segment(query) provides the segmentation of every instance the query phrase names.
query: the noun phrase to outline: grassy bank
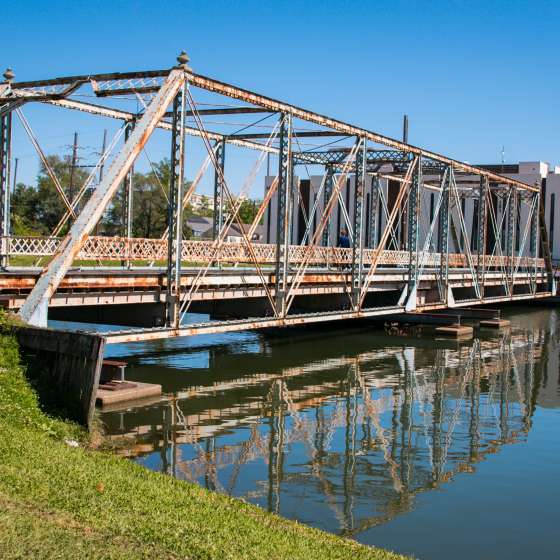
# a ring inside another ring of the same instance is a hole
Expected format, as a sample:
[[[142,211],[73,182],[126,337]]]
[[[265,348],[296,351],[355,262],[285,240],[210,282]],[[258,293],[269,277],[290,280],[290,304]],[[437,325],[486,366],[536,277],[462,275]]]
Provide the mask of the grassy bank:
[[[0,558],[218,558],[363,559],[396,559],[402,557],[380,550],[366,547],[267,513],[256,507],[147,470],[133,463],[104,452],[89,450],[85,434],[77,426],[45,416],[39,408],[36,396],[26,380],[20,364],[17,343],[2,331],[0,341]],[[71,440],[79,441],[79,447],[73,447]]]

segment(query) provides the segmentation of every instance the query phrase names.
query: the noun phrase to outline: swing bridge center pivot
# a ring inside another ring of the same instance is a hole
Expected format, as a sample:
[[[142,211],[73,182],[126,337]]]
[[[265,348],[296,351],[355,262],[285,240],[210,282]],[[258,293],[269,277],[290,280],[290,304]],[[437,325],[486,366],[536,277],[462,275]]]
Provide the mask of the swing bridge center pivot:
[[[48,317],[128,326],[126,330],[106,332],[108,343],[295,325],[549,297],[556,293],[540,188],[509,177],[193,72],[185,53],[180,53],[177,66],[163,70],[86,75],[20,82],[9,69],[0,85],[0,305],[16,310],[25,322],[45,327]],[[31,103],[54,112],[82,113],[112,124],[116,131],[83,185],[69,192],[55,174],[25,113]],[[12,234],[11,213],[12,138],[20,132],[28,136],[64,204],[65,213],[49,236],[18,236]],[[171,175],[162,186],[168,205],[166,230],[156,238],[134,238],[134,168],[145,155],[153,136],[169,138]],[[209,239],[185,239],[185,211],[208,171],[213,174],[213,215]],[[122,236],[100,235],[98,225],[118,195],[123,201]],[[240,212],[266,162],[266,184],[252,223],[243,223]],[[226,164],[243,150],[253,166],[241,182]],[[203,150],[204,158],[192,180],[187,180],[185,166]],[[186,313],[208,313],[210,321],[186,325]],[[267,232],[264,242],[255,239],[255,231],[264,220]],[[231,242],[227,234],[233,226],[240,232],[240,242]],[[310,172],[322,178],[313,188],[309,187]],[[346,229],[348,241],[340,246],[340,228]]]

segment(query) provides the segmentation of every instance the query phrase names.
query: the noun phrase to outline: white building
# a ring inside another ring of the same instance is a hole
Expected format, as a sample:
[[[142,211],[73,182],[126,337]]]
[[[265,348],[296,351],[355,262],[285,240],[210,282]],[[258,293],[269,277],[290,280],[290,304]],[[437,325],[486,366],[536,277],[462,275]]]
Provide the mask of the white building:
[[[545,215],[553,260],[560,260],[560,225],[558,215],[560,200],[560,166],[553,167],[543,162],[521,162],[517,164],[481,165],[481,167],[524,182],[528,184],[540,186],[545,206]],[[324,202],[323,197],[316,201],[324,176],[317,175],[307,179],[294,177],[299,195],[292,221],[292,244],[308,243],[319,227]],[[352,216],[354,200],[354,176],[349,175],[341,189],[339,202],[331,214],[329,229],[330,245],[336,245],[340,231],[345,229],[352,233]],[[382,204],[378,203],[376,219],[372,219],[372,201],[373,177],[369,175],[363,200],[364,220],[362,231],[364,247],[375,247],[386,224],[387,213]],[[421,199],[421,222],[419,232],[419,246],[423,245],[437,206],[438,194],[424,189]],[[466,197],[460,200],[465,220],[465,229],[472,251],[477,249],[476,225],[478,200]],[[265,213],[264,228],[264,241],[273,244],[276,239],[277,196],[275,192]],[[520,207],[516,235],[516,252],[529,255],[529,242],[528,233],[524,236],[527,224],[528,208]],[[379,182],[381,196],[385,202],[385,208],[391,209],[400,187],[397,181],[381,178]],[[464,234],[457,214],[454,219],[457,234],[450,236],[450,252],[463,252],[465,244]],[[437,223],[432,234],[433,250],[437,250]],[[306,222],[315,203],[318,207],[311,224]],[[265,177],[265,194],[275,177]],[[501,216],[503,211],[501,201],[496,201],[497,216]],[[505,219],[502,225],[502,245],[505,250]],[[399,239],[393,239],[391,243],[395,249],[399,243]],[[425,182],[430,182],[430,177],[424,176]],[[404,226],[399,223],[396,230]]]

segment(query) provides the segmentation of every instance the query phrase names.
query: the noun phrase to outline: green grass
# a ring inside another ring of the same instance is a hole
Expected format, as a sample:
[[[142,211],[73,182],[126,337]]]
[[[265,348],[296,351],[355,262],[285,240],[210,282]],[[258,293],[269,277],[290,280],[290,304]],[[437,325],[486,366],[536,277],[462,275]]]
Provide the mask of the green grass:
[[[89,449],[86,434],[74,424],[48,417],[40,410],[36,395],[27,382],[20,364],[17,343],[5,332],[0,339],[0,558],[116,558],[185,558],[224,559],[228,558],[267,559],[397,559],[403,557],[378,549],[370,548],[270,514],[254,506],[148,470],[109,453]],[[80,447],[70,447],[63,441],[68,438],[80,440]]]

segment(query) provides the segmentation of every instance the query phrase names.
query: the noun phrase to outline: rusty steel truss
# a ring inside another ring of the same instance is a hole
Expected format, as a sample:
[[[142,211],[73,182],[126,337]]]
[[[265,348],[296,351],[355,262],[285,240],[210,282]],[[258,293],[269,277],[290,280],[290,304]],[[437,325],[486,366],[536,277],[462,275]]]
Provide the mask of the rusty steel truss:
[[[164,328],[113,334],[112,339],[122,341],[275,326],[469,305],[549,296],[556,293],[539,186],[529,184],[196,73],[188,66],[189,58],[182,52],[175,67],[162,70],[75,76],[18,83],[9,69],[0,86],[0,265],[9,271],[10,259],[20,255],[50,258],[18,311],[22,319],[36,325],[46,325],[48,305],[76,259],[120,262],[123,270],[135,267],[135,261],[165,262],[167,272],[163,281],[167,320]],[[108,146],[104,147],[96,166],[77,193],[65,193],[22,110],[32,102],[119,121],[123,125]],[[67,210],[50,237],[16,237],[10,232],[10,183],[11,145],[14,118],[18,119],[40,157]],[[208,275],[222,265],[251,268],[268,308],[261,316],[186,328],[181,323]],[[132,238],[134,184],[132,180],[132,168],[155,130],[169,131],[171,171],[168,187],[167,230],[161,239]],[[183,212],[208,168],[214,169],[214,212],[211,241],[184,240]],[[315,271],[342,270],[347,301],[330,309],[327,304],[314,313],[301,313],[297,301],[302,283]],[[265,161],[277,161],[273,179],[250,227],[241,223],[239,211]],[[92,234],[119,189],[124,191],[122,237],[105,237]],[[256,154],[256,161],[243,184],[236,189],[228,175],[226,151],[243,148]],[[396,299],[376,300],[371,296],[379,268],[407,271]],[[322,169],[323,179],[313,204],[302,210],[298,170],[310,166]],[[189,142],[201,142],[207,155],[192,183],[185,182],[185,159],[189,157]],[[252,236],[262,217],[274,215],[274,241],[255,243]],[[335,210],[343,215],[349,233],[350,247],[340,247],[331,225]],[[240,115],[255,120],[235,132],[216,129]],[[303,210],[305,234],[294,241],[294,222]],[[465,292],[454,292],[449,276],[465,278]],[[139,100],[141,109],[115,107],[115,100]],[[233,224],[241,233],[241,243],[228,243],[227,234]],[[182,280],[184,263],[197,269],[186,287]],[[468,227],[464,201],[473,201],[474,207]],[[96,170],[108,164],[99,183],[93,186]],[[351,184],[352,194],[345,204],[341,193]],[[423,205],[427,192],[431,197],[429,217]],[[199,102],[209,96],[216,98],[214,103]],[[269,123],[269,130],[262,133],[263,121]],[[320,142],[307,150],[305,142]]]

